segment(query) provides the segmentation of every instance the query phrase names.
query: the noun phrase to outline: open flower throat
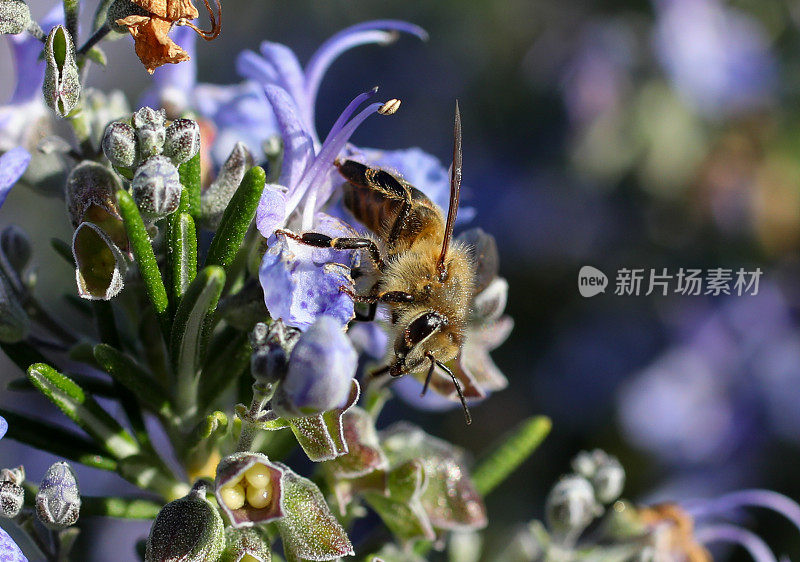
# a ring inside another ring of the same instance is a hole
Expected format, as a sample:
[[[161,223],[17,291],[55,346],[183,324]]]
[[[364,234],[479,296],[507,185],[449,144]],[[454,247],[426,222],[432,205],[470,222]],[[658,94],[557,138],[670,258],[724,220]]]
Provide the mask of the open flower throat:
[[[216,0],[216,13],[211,7],[208,0],[203,0],[212,25],[210,32],[202,30],[189,21],[199,18],[199,13],[191,0],[130,0],[144,12],[128,15],[115,21],[117,25],[127,28],[134,40],[136,53],[148,72],[152,74],[156,68],[168,63],[179,63],[190,59],[188,53],[171,39],[168,34],[174,24],[190,27],[206,40],[211,40],[217,37],[221,30],[221,7],[220,0]]]
[[[262,464],[257,463],[244,472],[239,480],[225,484],[220,490],[220,496],[229,509],[235,510],[243,507],[246,503],[257,509],[262,509],[268,506],[272,500],[274,492],[269,468]]]

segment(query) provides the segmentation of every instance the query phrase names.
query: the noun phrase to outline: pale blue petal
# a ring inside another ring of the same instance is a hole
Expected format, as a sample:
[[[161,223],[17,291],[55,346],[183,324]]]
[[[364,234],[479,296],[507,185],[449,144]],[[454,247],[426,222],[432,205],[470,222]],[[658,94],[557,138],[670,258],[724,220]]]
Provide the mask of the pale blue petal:
[[[358,358],[355,348],[345,333],[339,320],[322,314],[302,335],[293,349],[286,378],[281,384],[282,390],[294,408],[321,412],[340,408],[344,406],[350,394],[352,380],[356,372]]]
[[[1,416],[0,417],[0,439],[2,439],[6,433],[8,429],[8,424],[6,420]]]
[[[385,329],[381,327],[380,323],[372,321],[373,322],[359,322],[354,324],[348,331],[348,335],[356,348],[359,352],[364,354],[375,360],[379,360],[385,357],[389,341],[389,337]]]
[[[284,156],[279,183],[289,189],[288,196],[290,197],[298,185],[300,179],[314,157],[314,142],[298,113],[297,106],[286,90],[276,86],[268,85],[264,90],[268,100],[273,109],[284,145]]]
[[[256,224],[259,231],[265,238],[269,238],[277,228],[281,227],[285,223],[286,217],[286,199],[284,190],[281,186],[274,184],[267,184],[263,192],[257,209],[256,218]]]
[[[353,291],[353,284],[348,266],[336,263],[329,259],[315,261],[312,257],[317,257],[326,250],[314,249],[281,236],[273,235],[269,241],[269,247],[263,258],[259,272],[259,277],[264,293],[265,303],[272,319],[281,319],[288,325],[302,329],[308,329],[321,315],[327,315],[336,319],[343,329],[354,317],[354,304],[352,299],[340,290],[343,286]]]
[[[313,125],[311,117],[313,109],[305,94],[305,77],[299,61],[291,49],[282,44],[265,41],[260,45],[260,51],[265,61],[275,69],[275,79],[272,83],[286,90],[296,103],[299,110],[307,131],[313,131]]]
[[[23,174],[27,168],[31,158],[30,152],[21,147],[16,147],[3,154],[0,158],[0,207],[4,203],[9,192]]]
[[[17,545],[4,529],[0,528],[0,561],[5,562],[27,562],[27,559]]]
[[[404,32],[415,35],[423,40],[427,40],[428,36],[426,31],[420,27],[403,21],[395,20],[374,20],[349,27],[337,33],[325,42],[314,54],[307,65],[305,73],[305,88],[306,98],[311,107],[315,106],[316,99],[321,82],[330,65],[343,53],[357,46],[372,43],[389,44],[397,38],[397,32]],[[313,110],[311,114],[313,125]]]

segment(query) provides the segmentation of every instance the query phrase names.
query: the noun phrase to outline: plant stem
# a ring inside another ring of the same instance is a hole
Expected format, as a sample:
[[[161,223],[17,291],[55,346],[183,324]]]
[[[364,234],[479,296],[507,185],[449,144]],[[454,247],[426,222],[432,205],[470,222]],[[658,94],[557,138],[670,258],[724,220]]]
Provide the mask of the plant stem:
[[[82,57],[86,55],[92,48],[109,34],[112,30],[110,26],[106,23],[105,23],[95,31],[89,39],[78,49],[77,54]]]

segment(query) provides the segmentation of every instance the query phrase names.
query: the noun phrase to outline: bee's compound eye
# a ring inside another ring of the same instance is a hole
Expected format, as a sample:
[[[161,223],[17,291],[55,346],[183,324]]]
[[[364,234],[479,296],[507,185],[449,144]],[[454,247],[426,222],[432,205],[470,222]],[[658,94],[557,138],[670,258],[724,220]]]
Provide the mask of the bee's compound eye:
[[[403,337],[396,342],[395,349],[396,354],[403,357],[407,355],[413,347],[426,339],[444,324],[444,318],[439,314],[435,312],[427,312],[419,316],[410,323],[403,333]]]

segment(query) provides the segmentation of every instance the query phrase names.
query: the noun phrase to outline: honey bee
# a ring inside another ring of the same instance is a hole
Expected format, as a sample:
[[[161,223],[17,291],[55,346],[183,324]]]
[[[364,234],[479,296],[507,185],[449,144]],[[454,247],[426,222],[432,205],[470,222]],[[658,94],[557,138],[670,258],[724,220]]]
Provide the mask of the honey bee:
[[[393,357],[390,364],[372,375],[387,373],[394,377],[410,373],[427,373],[422,392],[424,396],[437,366],[451,378],[463,406],[467,424],[472,422],[459,381],[446,363],[458,356],[464,341],[467,320],[474,294],[476,267],[468,245],[453,241],[453,231],[458,208],[462,169],[461,126],[460,113],[456,102],[454,133],[453,165],[451,170],[449,206],[446,219],[441,209],[419,190],[391,173],[352,160],[336,161],[337,169],[348,182],[344,187],[344,204],[351,213],[374,234],[374,238],[336,238],[311,232],[300,235],[285,231],[281,232],[302,243],[318,247],[341,249],[366,250],[374,265],[373,271],[365,274],[371,288],[361,295],[342,287],[355,301],[369,305],[368,314],[357,314],[357,319],[367,321],[374,319],[378,303],[386,305],[391,313]]]

